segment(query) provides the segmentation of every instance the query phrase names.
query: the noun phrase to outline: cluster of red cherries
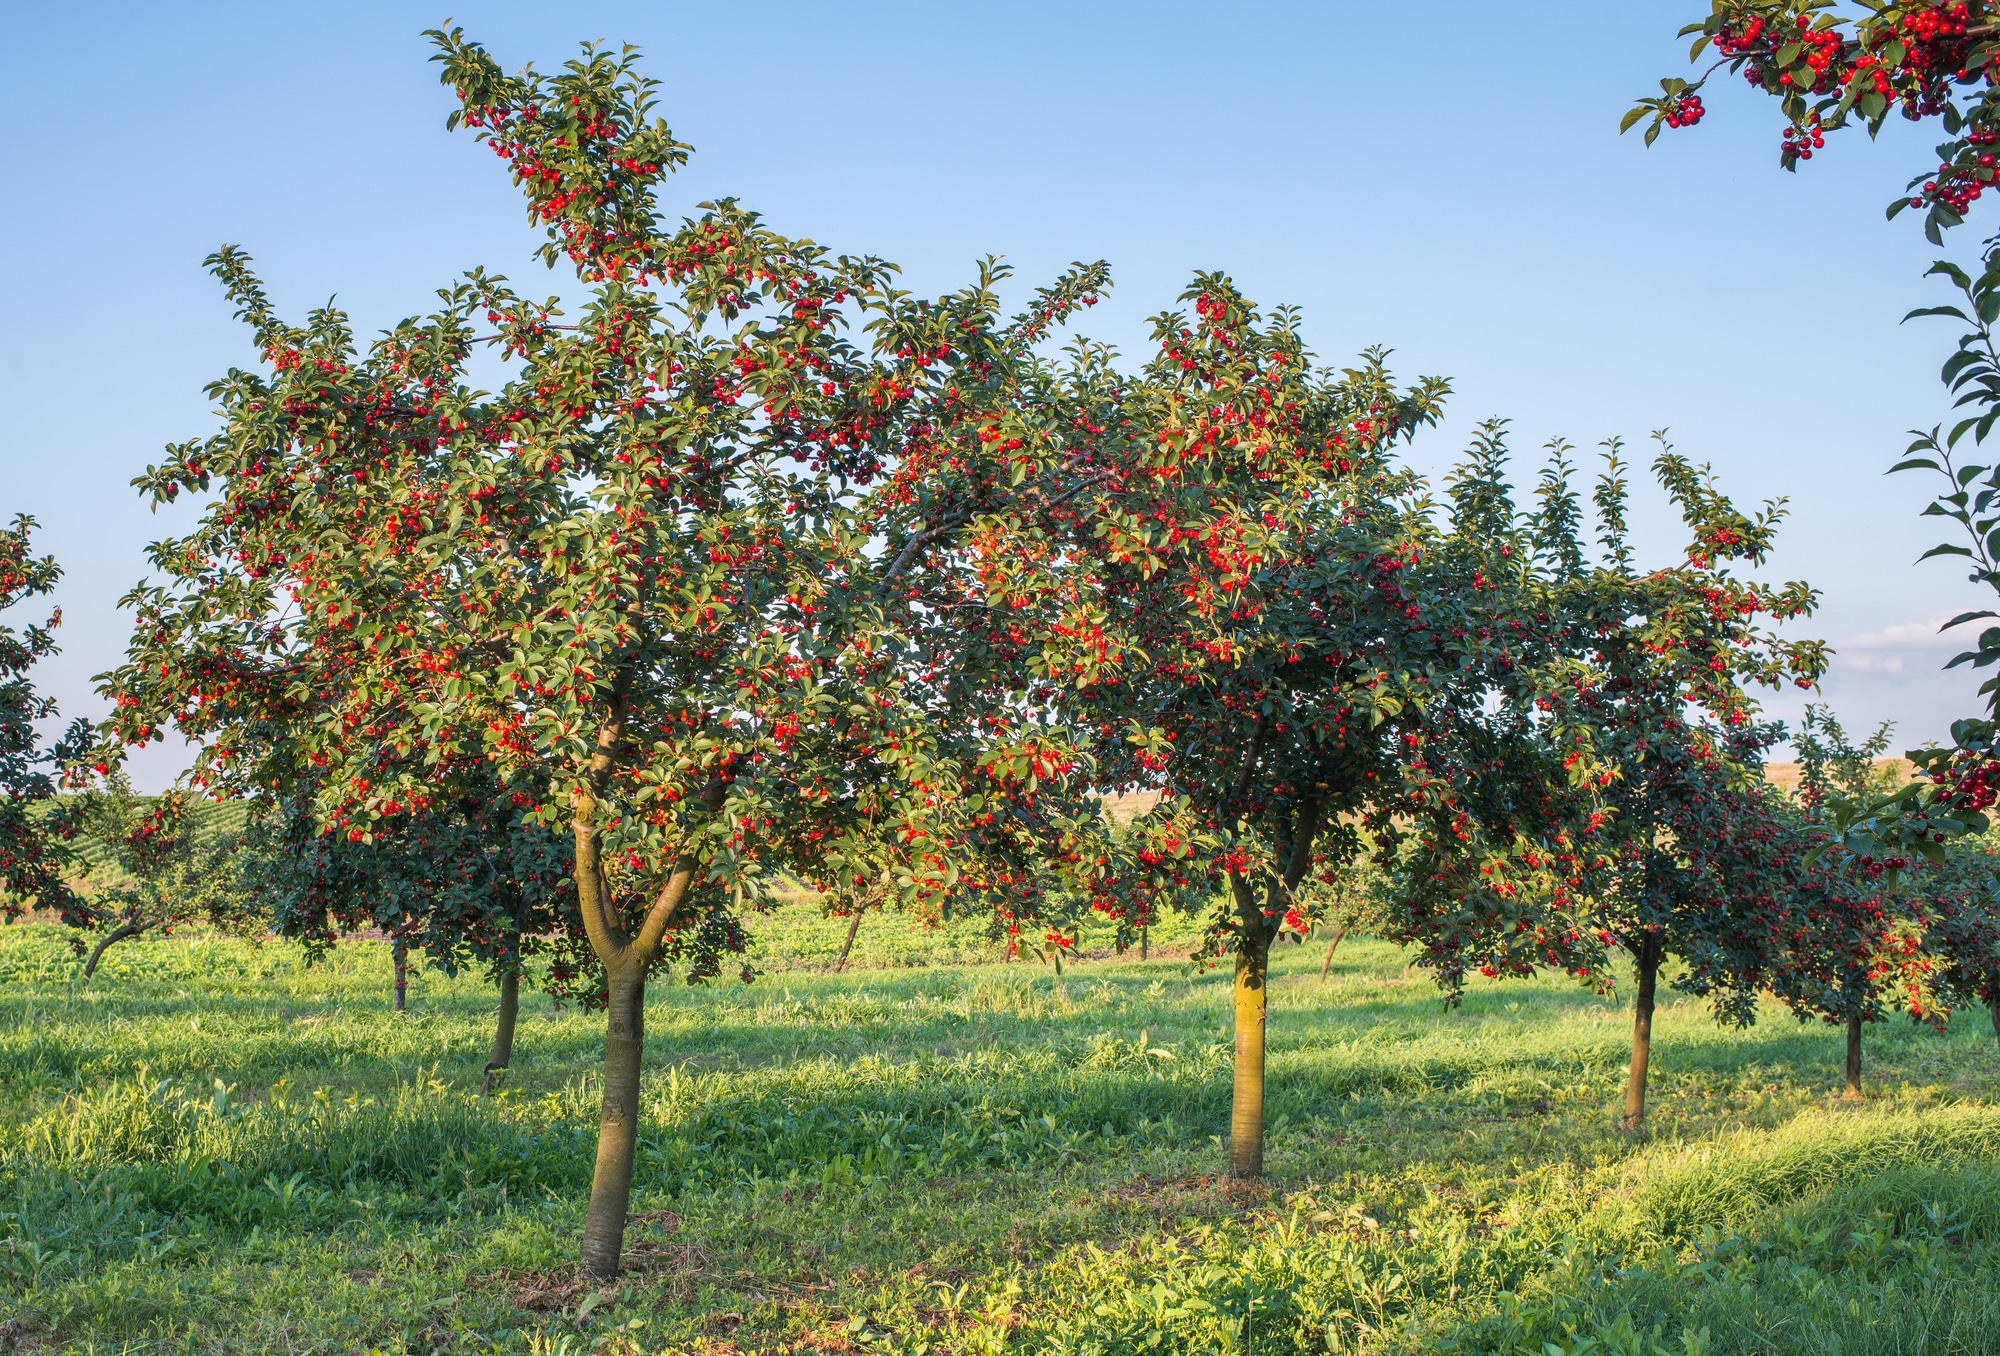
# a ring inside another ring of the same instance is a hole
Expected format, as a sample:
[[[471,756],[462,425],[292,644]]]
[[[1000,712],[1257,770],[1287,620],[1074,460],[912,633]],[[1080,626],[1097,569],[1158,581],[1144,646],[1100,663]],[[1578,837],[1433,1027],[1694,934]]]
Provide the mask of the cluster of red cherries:
[[[1824,136],[1819,113],[1811,113],[1804,127],[1798,127],[1788,124],[1783,131],[1782,151],[1786,155],[1810,161],[1815,150],[1824,146]]]
[[[1927,198],[1934,198],[1962,214],[1983,194],[1983,189],[1993,183],[1996,170],[1996,153],[1988,148],[2000,141],[2000,133],[1989,129],[1969,131],[1964,138],[1969,150],[1955,162],[1941,163],[1936,178],[1925,182],[1921,196],[1912,197],[1910,206],[1921,207]]]
[[[1668,99],[1664,106],[1663,120],[1671,129],[1696,125],[1706,113],[1703,104],[1698,94],[1687,93]]]

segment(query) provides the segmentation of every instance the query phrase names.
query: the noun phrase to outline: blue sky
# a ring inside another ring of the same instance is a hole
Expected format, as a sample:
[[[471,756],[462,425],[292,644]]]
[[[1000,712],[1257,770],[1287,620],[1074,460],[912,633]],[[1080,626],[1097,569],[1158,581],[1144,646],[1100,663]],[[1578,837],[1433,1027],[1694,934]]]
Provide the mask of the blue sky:
[[[450,106],[419,34],[449,17],[511,67],[560,65],[584,38],[637,44],[665,86],[662,111],[696,157],[668,186],[667,210],[736,195],[789,233],[898,261],[918,290],[957,287],[984,253],[1005,255],[1029,287],[1076,259],[1110,259],[1118,282],[1087,331],[1138,356],[1145,325],[1197,269],[1225,269],[1260,303],[1296,303],[1323,358],[1385,343],[1401,372],[1453,378],[1452,418],[1412,450],[1419,466],[1448,467],[1477,419],[1509,417],[1523,482],[1554,434],[1584,446],[1662,428],[1746,502],[1787,495],[1792,514],[1769,575],[1810,580],[1825,596],[1810,628],[1841,651],[1824,693],[1851,726],[1896,719],[1899,745],[1936,737],[1973,706],[1974,679],[1936,672],[1954,648],[1934,636],[1935,619],[1983,601],[1947,563],[1911,564],[1935,540],[1918,477],[1883,478],[1913,428],[1946,417],[1935,374],[1956,333],[1945,322],[1896,323],[1907,309],[1943,299],[1920,274],[1940,252],[1881,208],[1928,157],[1928,137],[1897,124],[1875,145],[1845,133],[1796,176],[1776,168],[1780,121],[1770,102],[1726,81],[1709,86],[1707,122],[1645,148],[1616,125],[1632,98],[1686,67],[1678,30],[1700,0],[1607,0],[1514,7],[1474,4],[932,4],[462,4],[433,14],[410,4],[9,6],[0,20],[16,95],[0,168],[13,207],[0,222],[0,513],[31,512],[65,567],[63,653],[42,671],[68,715],[98,712],[89,677],[117,662],[126,634],[114,600],[145,574],[144,543],[186,524],[150,514],[127,484],[165,446],[214,428],[202,386],[254,355],[200,261],[224,241],[252,252],[276,302],[296,313],[335,296],[365,334],[428,308],[434,289],[476,264],[558,291],[529,253],[538,240],[494,156],[442,125]],[[1643,559],[1663,561],[1679,542],[1655,496],[1640,513]],[[165,748],[135,769],[148,789],[172,778],[178,752]],[[1969,258],[1986,222],[1977,215],[1945,252]]]

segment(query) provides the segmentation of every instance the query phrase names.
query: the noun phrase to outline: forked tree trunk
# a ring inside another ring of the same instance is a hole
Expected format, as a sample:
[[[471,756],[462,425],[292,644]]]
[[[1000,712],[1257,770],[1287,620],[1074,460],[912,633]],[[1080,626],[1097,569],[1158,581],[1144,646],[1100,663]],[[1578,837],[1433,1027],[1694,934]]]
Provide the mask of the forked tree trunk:
[[[1859,1014],[1848,1017],[1846,1036],[1846,1057],[1845,1072],[1846,1084],[1844,1097],[1849,1100],[1859,1100],[1863,1098],[1861,1079],[1862,1020]]]
[[[605,969],[607,984],[605,1075],[599,1134],[591,1193],[579,1248],[584,1269],[594,1280],[609,1281],[618,1275],[635,1163],[640,1078],[642,1069],[644,987],[649,968],[659,954],[664,934],[693,887],[700,866],[692,855],[680,856],[635,933],[627,933],[620,922],[603,874],[596,794],[608,783],[623,736],[623,690],[614,698],[613,719],[600,730],[587,784],[574,789],[572,811],[579,910],[593,950]],[[713,777],[701,795],[702,808],[711,814],[721,809],[727,785]]]
[[[1230,1138],[1230,1175],[1240,1180],[1254,1180],[1262,1175],[1269,935],[1262,931],[1255,937],[1239,934],[1234,975],[1234,1033],[1235,1039]]]
[[[1342,928],[1335,931],[1324,958],[1320,978],[1322,982],[1326,980],[1330,971],[1331,962],[1337,949],[1344,937],[1345,930]]]
[[[149,925],[142,922],[128,922],[115,929],[104,937],[91,952],[83,969],[82,976],[86,981],[92,977],[104,953],[113,945],[143,932]]]
[[[1658,931],[1648,931],[1643,936],[1635,953],[1636,991],[1631,1057],[1622,1124],[1626,1130],[1636,1130],[1643,1124],[1648,1087],[1652,1023],[1655,1007],[1657,973],[1663,947]]]
[[[856,938],[861,920],[861,911],[858,907],[852,916],[843,947],[833,971],[838,974],[843,971]]]
[[[492,1053],[485,1070],[481,1088],[482,1095],[489,1095],[493,1092],[498,1076],[509,1068],[518,1013],[519,997],[519,977],[517,972],[508,972],[501,977],[499,988],[499,1004]]]
[[[609,973],[604,1092],[592,1188],[580,1248],[585,1271],[603,1279],[618,1274],[635,1160],[639,1093],[643,1051],[643,1016],[646,964],[629,964]]]
[[[404,1012],[406,1004],[407,974],[407,948],[405,942],[399,939],[392,944],[392,955],[394,971],[394,990],[393,1007],[395,1012]]]

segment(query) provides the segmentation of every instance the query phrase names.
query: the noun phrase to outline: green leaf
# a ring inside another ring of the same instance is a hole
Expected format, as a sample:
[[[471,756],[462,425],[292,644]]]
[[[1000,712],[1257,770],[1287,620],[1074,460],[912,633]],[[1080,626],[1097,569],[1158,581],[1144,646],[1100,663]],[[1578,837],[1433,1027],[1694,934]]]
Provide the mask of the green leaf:
[[[1916,469],[1927,469],[1940,472],[1942,468],[1938,462],[1929,458],[1911,458],[1900,462],[1890,468],[1885,474],[1894,474],[1905,470]]]
[[[1643,139],[1645,145],[1649,147],[1657,138],[1664,123],[1657,120],[1648,127]]]
[[[1939,555],[1953,555],[1971,558],[1973,553],[1969,548],[1951,544],[1942,544],[1931,549],[1918,558],[1919,562]]]
[[[1959,292],[1970,292],[1972,288],[1972,280],[1965,270],[1947,258],[1942,258],[1924,271],[1925,278],[1936,278],[1937,274],[1942,274],[1957,284]]]
[[[1990,610],[1963,612],[1940,627],[1940,633],[1946,631],[1971,620],[1999,616],[2000,614]]]
[[[1621,134],[1626,132],[1651,110],[1647,106],[1642,104],[1631,109],[1624,115],[1620,122],[1619,129]]]

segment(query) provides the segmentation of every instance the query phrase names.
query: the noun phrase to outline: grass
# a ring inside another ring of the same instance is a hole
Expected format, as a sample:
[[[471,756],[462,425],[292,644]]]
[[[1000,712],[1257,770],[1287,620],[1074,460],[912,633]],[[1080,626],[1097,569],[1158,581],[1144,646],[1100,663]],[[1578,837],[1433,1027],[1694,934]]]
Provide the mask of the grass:
[[[126,944],[86,988],[53,929],[0,929],[0,1316],[26,1325],[22,1349],[88,1352],[1057,1352],[1710,1353],[1976,1353],[2000,1350],[2000,1066],[1984,1013],[1964,1014],[1945,1037],[1902,1025],[1869,1031],[1870,1102],[1840,1103],[1840,1034],[1772,1014],[1747,1032],[1718,1029],[1693,1001],[1665,1005],[1656,1021],[1652,1135],[1636,1142],[1613,1125],[1629,1042],[1625,1007],[1557,983],[1480,984],[1449,1014],[1394,947],[1349,942],[1322,985],[1317,947],[1284,951],[1275,965],[1268,1183],[1246,1190],[1218,1179],[1229,1087],[1228,983],[1161,954],[1189,939],[1162,928],[1153,961],[1093,959],[1065,971],[996,962],[971,923],[925,936],[895,918],[866,920],[848,974],[825,973],[846,925],[793,905],[754,921],[759,980],[704,990],[657,980],[650,994],[644,1120],[627,1278],[604,1293],[582,1286],[572,1259],[594,1148],[599,1018],[525,998],[512,1076],[501,1098],[474,1097],[490,1038],[492,995],[474,978],[419,974],[405,1015],[390,1013],[387,947],[355,942],[313,968],[290,946],[188,938]]]

